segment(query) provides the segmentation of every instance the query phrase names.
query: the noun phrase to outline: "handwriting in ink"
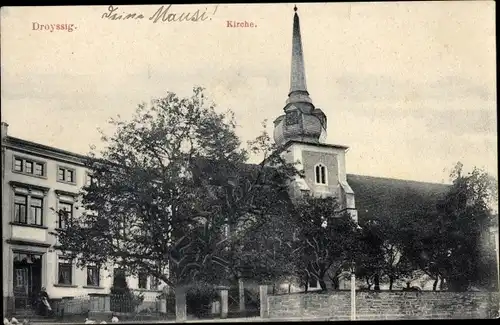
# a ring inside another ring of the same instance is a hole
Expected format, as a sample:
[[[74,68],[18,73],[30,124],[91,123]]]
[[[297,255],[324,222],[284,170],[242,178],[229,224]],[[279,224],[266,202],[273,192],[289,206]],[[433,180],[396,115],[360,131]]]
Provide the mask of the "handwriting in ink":
[[[105,13],[100,17],[104,19],[117,20],[138,19],[143,19],[144,17],[141,13],[137,14],[138,13],[126,13],[118,14],[117,12],[119,8],[112,5],[111,4],[108,8],[108,12]]]
[[[210,13],[207,12],[207,7],[203,12],[199,9],[192,12],[176,12],[178,13],[172,11],[172,5],[165,6],[163,5],[158,8],[154,14],[149,17],[149,20],[154,23],[161,22],[194,22],[205,21],[210,18]],[[135,12],[130,13],[122,12],[121,13],[117,10],[120,8],[110,5],[107,12],[103,13],[101,17],[103,19],[115,20],[144,19],[144,14]],[[211,14],[213,16],[217,11],[218,6],[217,5]]]

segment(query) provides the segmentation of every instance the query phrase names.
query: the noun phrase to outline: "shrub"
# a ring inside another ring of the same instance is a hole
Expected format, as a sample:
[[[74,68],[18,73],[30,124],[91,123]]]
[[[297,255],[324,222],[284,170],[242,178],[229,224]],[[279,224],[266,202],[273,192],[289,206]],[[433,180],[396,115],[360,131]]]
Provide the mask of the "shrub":
[[[199,282],[189,285],[186,289],[186,308],[187,314],[196,316],[200,318],[206,316],[210,311],[211,303],[219,297],[218,293],[214,286],[206,283]],[[157,299],[166,298],[167,300],[167,312],[171,312],[175,313],[175,294],[172,290],[169,293],[163,292],[157,296]]]
[[[114,277],[113,286],[110,291],[110,306],[112,311],[117,312],[134,312],[139,305],[143,302],[144,298],[143,294],[135,294],[129,289],[125,273],[122,271],[116,271]]]
[[[188,287],[186,294],[186,305],[188,314],[193,315],[197,317],[202,317],[210,313],[210,307],[212,302],[220,296],[214,286],[202,283],[198,283]]]

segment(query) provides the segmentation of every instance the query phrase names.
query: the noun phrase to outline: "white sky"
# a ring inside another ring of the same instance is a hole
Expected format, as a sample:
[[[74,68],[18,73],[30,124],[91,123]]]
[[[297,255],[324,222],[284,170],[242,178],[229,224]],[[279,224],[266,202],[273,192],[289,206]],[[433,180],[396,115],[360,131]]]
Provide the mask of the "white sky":
[[[160,6],[118,6],[118,13],[144,13],[144,20],[109,20],[100,18],[108,7],[1,7],[1,86],[2,121],[9,123],[9,135],[80,153],[87,153],[91,144],[100,145],[100,137],[95,128],[109,129],[106,120],[119,114],[129,118],[139,103],[164,95],[169,90],[187,96],[195,85],[205,86],[211,98],[221,110],[232,109],[238,121],[238,133],[244,142],[260,134],[260,123],[267,118],[271,134],[272,121],[282,112],[289,88],[293,9],[293,3],[265,5],[218,5],[209,5],[171,6],[169,13],[193,12],[198,9],[212,19],[201,22],[153,22],[148,19]],[[483,167],[497,178],[495,4],[491,1],[299,4],[299,9],[308,88],[314,103],[326,113],[328,118],[328,143],[348,145],[347,169],[349,173],[437,182],[448,181],[449,169],[460,159],[468,170],[473,166]],[[33,31],[33,22],[44,24],[75,24],[75,31]],[[227,20],[255,22],[256,28],[226,28]]]

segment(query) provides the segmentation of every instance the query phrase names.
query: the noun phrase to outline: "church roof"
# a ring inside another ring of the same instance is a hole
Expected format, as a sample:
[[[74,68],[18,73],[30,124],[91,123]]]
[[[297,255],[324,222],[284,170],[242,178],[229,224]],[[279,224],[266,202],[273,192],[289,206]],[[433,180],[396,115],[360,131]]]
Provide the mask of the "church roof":
[[[319,147],[331,148],[342,149],[346,150],[350,148],[349,147],[344,145],[333,144],[321,143],[313,143],[314,146]],[[288,140],[284,146],[280,149],[283,151],[287,149],[293,144],[300,143],[304,144],[304,142],[303,141],[293,140]],[[305,144],[311,145],[311,143],[307,143]]]
[[[394,218],[413,211],[430,210],[435,209],[436,205],[449,189],[450,185],[444,184],[387,178],[351,174],[347,174],[347,181],[354,192],[355,200],[355,205],[358,212],[358,219],[361,224],[365,221],[371,219],[381,219]],[[239,176],[248,175],[252,178],[259,173],[259,170],[264,172],[264,177],[270,180],[276,175],[274,168],[255,164],[242,163],[235,167]],[[213,173],[221,167],[216,163],[201,160],[198,166],[204,175]],[[289,196],[285,191],[284,196]]]
[[[348,174],[346,179],[354,192],[356,208],[358,212],[358,219],[362,224],[364,220],[373,219],[377,219],[394,218],[404,213],[422,209],[434,209],[438,201],[444,196],[450,185],[444,184],[413,181],[360,175]]]

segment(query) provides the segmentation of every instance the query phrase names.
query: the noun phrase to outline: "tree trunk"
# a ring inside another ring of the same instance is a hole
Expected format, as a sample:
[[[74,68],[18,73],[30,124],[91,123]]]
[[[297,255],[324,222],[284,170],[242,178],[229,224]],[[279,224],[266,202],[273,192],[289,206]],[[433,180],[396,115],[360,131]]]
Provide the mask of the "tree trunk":
[[[436,278],[433,284],[433,291],[436,291],[437,286],[439,277],[436,277]]]
[[[335,277],[331,278],[333,286],[334,291],[335,290],[339,290],[340,287],[339,278],[338,276],[333,276]]]
[[[392,291],[393,287],[394,280],[393,277],[389,277],[389,291]]]
[[[323,279],[319,279],[319,283],[322,291],[326,291],[327,289],[327,287],[325,281]]]
[[[273,296],[275,293],[276,289],[276,285],[274,282],[273,284]]]
[[[186,288],[182,285],[178,285],[175,290],[175,307],[176,321],[180,322],[184,322],[187,318],[187,314],[186,293]]]
[[[318,281],[321,288],[321,291],[327,291],[327,287],[326,283],[324,279],[326,275],[326,271],[324,271],[320,273],[318,277]]]
[[[380,290],[379,275],[377,272],[374,277],[374,285],[375,285],[374,289],[375,291],[379,291]]]

